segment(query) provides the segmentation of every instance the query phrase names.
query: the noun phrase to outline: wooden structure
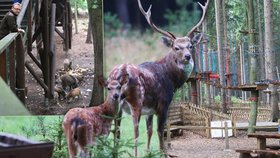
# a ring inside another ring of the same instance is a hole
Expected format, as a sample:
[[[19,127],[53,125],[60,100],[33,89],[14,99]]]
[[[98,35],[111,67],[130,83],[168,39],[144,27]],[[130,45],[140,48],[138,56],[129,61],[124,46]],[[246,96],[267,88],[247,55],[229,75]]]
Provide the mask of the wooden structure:
[[[187,129],[202,136],[209,138],[211,137],[211,129],[223,129],[226,127],[216,128],[211,126],[211,121],[221,121],[230,120],[232,123],[231,128],[228,129],[233,129],[233,135],[235,135],[238,130],[245,130],[249,127],[238,126],[237,123],[239,121],[243,122],[248,120],[249,116],[248,112],[250,111],[250,107],[246,105],[238,107],[230,107],[227,114],[222,113],[222,112],[205,107],[195,105],[191,103],[181,102],[179,103],[174,103],[170,106],[169,110],[169,114],[166,126],[167,137],[168,141],[173,135],[177,135],[178,131],[183,129]],[[258,110],[257,121],[270,121],[270,116],[271,110],[267,107],[259,107]],[[258,129],[267,130],[275,130],[276,129],[275,125],[267,126],[255,126],[254,128]]]
[[[260,158],[273,158],[280,157],[280,150],[279,152],[280,146],[278,145],[274,146],[276,145],[270,146],[272,145],[267,145],[266,140],[269,139],[280,139],[280,134],[275,132],[264,132],[260,133],[254,133],[248,134],[248,137],[251,138],[256,138],[257,140],[257,147],[252,149],[236,149],[236,152],[239,152],[241,158],[248,158],[252,157],[252,154],[257,154],[257,157]]]
[[[199,126],[210,127],[210,125],[211,121],[218,120],[231,120],[235,125],[235,120],[230,117],[232,116],[218,112],[217,112],[208,108],[196,106],[195,104],[189,103],[177,103],[171,105],[169,111],[169,116],[167,122],[167,132],[170,131],[177,131],[175,130],[179,128],[172,128],[172,126],[174,127],[180,125],[181,127],[184,126],[190,126],[194,127],[195,126]],[[209,138],[211,137],[211,132],[209,128],[200,128],[202,129],[198,129],[190,130],[193,132],[206,137]]]
[[[51,158],[54,145],[53,143],[46,143],[33,141],[19,136],[7,133],[0,133],[0,152],[1,158],[10,158],[14,157],[21,158],[29,158],[34,157],[47,158]]]
[[[55,79],[55,59],[56,55],[55,48],[55,38],[54,33],[57,32],[64,42],[64,50],[67,52],[71,47],[72,32],[71,11],[69,0],[22,0],[22,9],[17,19],[18,25],[25,29],[26,32],[22,38],[18,35],[11,34],[0,41],[0,60],[2,61],[0,67],[0,74],[5,80],[9,86],[13,89],[14,85],[20,85],[15,87],[15,93],[17,93],[21,101],[25,104],[25,95],[24,90],[25,88],[24,65],[45,91],[45,105],[48,105],[48,99],[53,98]],[[43,79],[38,76],[30,63],[25,62],[24,54],[26,53],[29,56],[37,67],[42,71]],[[19,67],[16,72],[13,66],[8,66],[6,57],[9,56],[13,57],[16,53],[18,58],[15,63],[11,57],[9,62],[14,63]],[[7,5],[7,0],[0,0],[0,5]],[[32,45],[36,45],[36,51],[32,50]],[[36,53],[39,54],[40,58],[36,59]],[[17,84],[15,84],[13,80],[17,80]],[[19,58],[18,54],[23,54]],[[4,76],[9,76],[9,79],[8,79]],[[11,1],[9,1],[11,6]]]

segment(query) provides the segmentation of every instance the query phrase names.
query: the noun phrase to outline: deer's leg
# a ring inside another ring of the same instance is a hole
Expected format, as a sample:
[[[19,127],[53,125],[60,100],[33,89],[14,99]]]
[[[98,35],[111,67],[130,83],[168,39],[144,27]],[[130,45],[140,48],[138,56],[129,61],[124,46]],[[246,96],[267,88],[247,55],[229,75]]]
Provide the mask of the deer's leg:
[[[132,107],[132,113],[134,128],[134,138],[135,148],[134,146],[135,151],[134,152],[135,158],[137,158],[138,153],[137,150],[138,143],[139,131],[139,121],[141,113],[141,109],[139,105],[138,107],[137,103],[136,106]]]
[[[70,128],[68,128],[66,133],[67,143],[69,155],[70,158],[75,158],[75,157],[77,154],[77,146],[75,144],[74,140],[72,136],[73,135]]]
[[[148,137],[147,148],[149,151],[150,147],[150,143],[151,137],[153,133],[153,115],[149,115],[146,117],[146,121],[147,133],[147,139]]]
[[[161,111],[159,112],[158,117],[158,127],[157,131],[159,139],[160,149],[164,151],[165,153],[164,137],[164,128],[168,113],[168,106],[165,106],[165,104],[161,105],[159,105],[163,107]]]

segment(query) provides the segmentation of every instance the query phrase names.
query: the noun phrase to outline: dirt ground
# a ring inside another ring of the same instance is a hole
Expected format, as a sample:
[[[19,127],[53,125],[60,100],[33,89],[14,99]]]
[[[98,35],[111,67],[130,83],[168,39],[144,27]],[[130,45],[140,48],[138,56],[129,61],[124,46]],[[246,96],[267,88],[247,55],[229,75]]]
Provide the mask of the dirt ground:
[[[63,62],[66,58],[72,61],[72,70],[81,70],[84,78],[79,84],[80,89],[81,87],[82,98],[80,99],[77,98],[69,102],[66,100],[49,100],[48,107],[45,103],[44,90],[35,79],[31,76],[30,72],[26,70],[26,81],[27,93],[26,104],[28,109],[32,114],[37,115],[44,115],[65,114],[70,108],[77,107],[83,107],[88,106],[90,101],[93,81],[93,44],[89,44],[85,43],[87,34],[87,19],[83,19],[78,21],[78,34],[75,34],[75,30],[73,29],[72,48],[66,53],[63,49],[63,42],[61,38],[56,33],[56,74],[60,74],[63,70]],[[31,64],[35,70],[37,74],[41,74],[35,64]],[[32,61],[26,56],[27,60]],[[36,56],[38,54],[32,53]]]
[[[229,147],[227,150],[226,147],[225,139],[221,138],[217,138],[209,139],[193,133],[188,131],[185,131],[183,136],[172,139],[171,143],[171,147],[168,151],[168,153],[172,155],[176,155],[179,158],[238,158],[239,154],[234,150],[237,149],[252,149],[257,147],[257,142],[255,138],[248,138],[246,132],[244,131],[239,131],[237,135],[237,137],[230,137],[229,140]],[[279,145],[279,140],[274,139],[268,139],[267,144],[268,145]]]
[[[35,115],[42,115],[65,114],[70,108],[79,106],[82,107],[87,106],[90,102],[93,79],[93,45],[85,43],[87,32],[87,20],[84,19],[79,21],[79,33],[75,35],[73,29],[73,38],[72,47],[69,51],[67,56],[63,50],[61,37],[57,37],[56,42],[56,52],[57,56],[56,61],[56,68],[58,73],[63,67],[63,62],[65,58],[69,58],[73,63],[72,69],[81,69],[85,70],[83,74],[84,78],[80,85],[82,92],[82,99],[76,99],[68,104],[66,100],[50,101],[48,106],[45,106],[44,101],[44,93],[43,89],[26,69],[27,97],[26,104],[29,111]],[[234,151],[238,148],[245,148],[256,147],[256,139],[248,138],[245,132],[239,132],[237,137],[229,137],[229,149],[225,149],[225,139],[209,139],[185,130],[183,136],[173,138],[169,147],[168,153],[179,158],[236,158],[240,155]],[[279,144],[279,142],[274,140],[269,140],[269,144]],[[36,65],[32,65],[36,70]]]

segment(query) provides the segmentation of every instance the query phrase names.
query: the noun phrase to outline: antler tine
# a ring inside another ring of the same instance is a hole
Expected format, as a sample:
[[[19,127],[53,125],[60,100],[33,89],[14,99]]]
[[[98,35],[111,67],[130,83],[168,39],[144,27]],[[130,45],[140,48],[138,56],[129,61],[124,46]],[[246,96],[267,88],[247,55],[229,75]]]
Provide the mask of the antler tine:
[[[151,10],[152,6],[151,4],[147,12],[145,12],[140,1],[141,0],[138,0],[138,5],[140,10],[145,17],[148,23],[152,28],[153,30],[158,32],[174,40],[175,39],[176,39],[175,35],[174,35],[171,33],[167,31],[165,31],[157,27],[152,21],[151,14]]]
[[[209,0],[206,0],[208,1],[204,4],[206,5],[204,6],[200,3],[198,1],[198,3],[202,9],[203,11],[203,12],[202,16],[200,20],[197,24],[197,25],[192,28],[191,31],[190,30],[187,34],[187,36],[189,36],[201,25],[204,20],[206,13],[209,3]]]

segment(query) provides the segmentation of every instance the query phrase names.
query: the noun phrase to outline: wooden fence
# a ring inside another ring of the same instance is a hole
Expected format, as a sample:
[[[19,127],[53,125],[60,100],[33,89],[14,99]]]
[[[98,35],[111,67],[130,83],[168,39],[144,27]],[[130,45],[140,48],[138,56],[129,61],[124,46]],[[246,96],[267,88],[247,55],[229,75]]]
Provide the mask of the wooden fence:
[[[170,106],[169,113],[169,117],[167,123],[167,131],[169,131],[172,129],[177,129],[175,128],[170,127],[175,125],[192,126],[197,126],[210,127],[210,125],[211,121],[220,120],[231,120],[234,124],[234,121],[230,116],[213,110],[208,108],[202,107],[197,106],[191,103],[175,103]],[[198,129],[197,128],[194,130],[190,130],[193,132],[202,135],[202,136],[211,137],[211,131],[209,128],[203,129],[204,128]]]
[[[247,121],[249,118],[250,107],[249,106],[245,106],[243,107],[230,107],[228,113],[229,111],[229,113],[235,120],[242,121]],[[270,109],[267,107],[258,107],[258,110],[257,121],[269,121],[271,117],[271,109]]]

